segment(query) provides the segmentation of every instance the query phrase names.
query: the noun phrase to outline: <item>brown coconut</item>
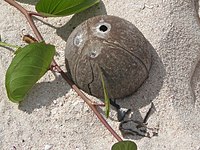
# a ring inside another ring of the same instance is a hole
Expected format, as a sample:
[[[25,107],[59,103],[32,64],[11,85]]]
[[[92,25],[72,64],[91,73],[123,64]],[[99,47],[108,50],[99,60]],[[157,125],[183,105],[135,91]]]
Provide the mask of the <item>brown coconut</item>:
[[[102,74],[107,90],[109,98],[123,98],[134,93],[143,83],[148,76],[151,64],[151,57],[150,44],[143,35],[134,25],[127,21],[118,17],[105,15],[106,16],[99,16],[91,18],[87,20],[81,24],[72,32],[67,41],[65,53],[67,71],[71,76],[76,85],[89,94],[90,94],[99,98],[103,98],[104,97],[101,78],[101,74]]]

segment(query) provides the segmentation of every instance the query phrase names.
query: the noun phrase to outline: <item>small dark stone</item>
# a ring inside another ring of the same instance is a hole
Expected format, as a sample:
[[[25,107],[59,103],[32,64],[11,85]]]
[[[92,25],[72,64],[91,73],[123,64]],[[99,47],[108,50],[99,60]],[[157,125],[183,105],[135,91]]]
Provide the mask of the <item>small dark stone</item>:
[[[104,98],[101,79],[100,74],[102,73],[106,86],[108,92],[109,98],[123,98],[134,93],[143,83],[148,76],[151,64],[151,50],[152,46],[146,39],[143,35],[134,25],[127,21],[118,17],[104,15],[106,16],[99,16],[88,19],[77,27],[76,28],[69,37],[67,42],[65,54],[66,60],[66,67],[68,72],[71,76],[73,80],[81,89],[90,94],[99,98]]]

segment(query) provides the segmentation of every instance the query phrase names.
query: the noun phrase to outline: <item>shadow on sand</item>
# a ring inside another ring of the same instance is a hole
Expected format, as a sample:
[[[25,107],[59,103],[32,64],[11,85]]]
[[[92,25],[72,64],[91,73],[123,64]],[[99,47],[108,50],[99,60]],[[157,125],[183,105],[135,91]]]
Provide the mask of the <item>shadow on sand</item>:
[[[29,94],[25,100],[20,103],[18,108],[21,110],[26,112],[30,114],[31,113],[36,109],[38,109],[44,107],[44,106],[47,107],[51,105],[53,101],[60,97],[64,96],[71,88],[61,76],[57,77],[56,76],[55,80],[48,82],[44,82],[38,83],[34,86]]]

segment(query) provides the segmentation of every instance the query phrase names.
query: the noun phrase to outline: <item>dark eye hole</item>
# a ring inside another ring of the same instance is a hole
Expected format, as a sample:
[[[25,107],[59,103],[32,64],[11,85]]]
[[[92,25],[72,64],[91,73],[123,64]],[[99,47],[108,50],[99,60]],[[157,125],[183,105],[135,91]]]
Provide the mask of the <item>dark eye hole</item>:
[[[102,24],[99,28],[100,31],[105,32],[108,30],[107,26],[103,25]]]

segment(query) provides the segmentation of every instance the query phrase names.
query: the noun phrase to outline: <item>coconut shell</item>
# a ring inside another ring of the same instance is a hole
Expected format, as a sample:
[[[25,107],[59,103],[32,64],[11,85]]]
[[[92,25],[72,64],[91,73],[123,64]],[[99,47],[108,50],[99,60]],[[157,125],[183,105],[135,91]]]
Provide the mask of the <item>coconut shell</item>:
[[[102,86],[101,75],[102,74],[107,90],[109,98],[123,98],[134,93],[143,83],[148,76],[151,64],[151,46],[150,44],[143,35],[134,25],[127,21],[118,17],[105,15],[106,16],[99,16],[91,18],[87,20],[81,24],[72,32],[67,41],[65,53],[66,63],[67,70],[70,75],[72,79],[79,88],[88,93],[99,98],[103,98],[104,96],[103,90]]]

